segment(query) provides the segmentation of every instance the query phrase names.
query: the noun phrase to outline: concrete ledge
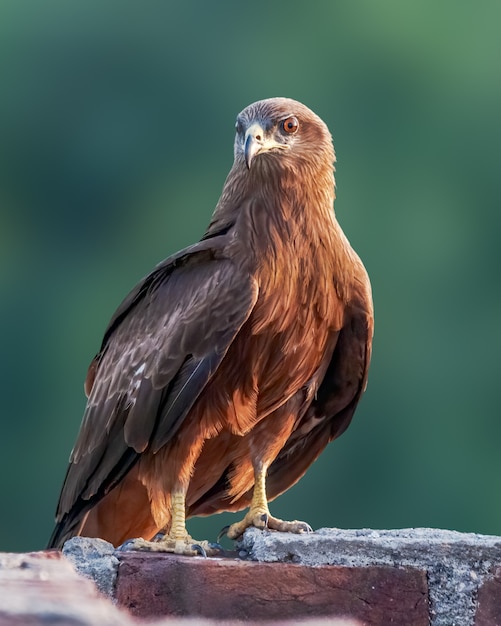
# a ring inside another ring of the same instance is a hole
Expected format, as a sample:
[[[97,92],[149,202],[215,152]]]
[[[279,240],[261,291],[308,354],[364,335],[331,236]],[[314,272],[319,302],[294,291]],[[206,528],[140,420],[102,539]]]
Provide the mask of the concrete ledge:
[[[196,623],[216,623],[222,620],[283,623],[304,619],[311,624],[326,620],[328,624],[418,626],[492,626],[501,624],[501,538],[428,529],[387,531],[322,529],[313,534],[297,536],[250,529],[232,557],[204,559],[200,557],[188,558],[165,554],[120,552],[101,540],[76,538],[65,544],[64,557],[54,551],[20,555],[0,554],[0,626],[4,624],[137,624],[136,618],[167,618],[169,624],[195,618]],[[80,573],[96,582],[100,595],[92,583],[76,573],[69,561]]]

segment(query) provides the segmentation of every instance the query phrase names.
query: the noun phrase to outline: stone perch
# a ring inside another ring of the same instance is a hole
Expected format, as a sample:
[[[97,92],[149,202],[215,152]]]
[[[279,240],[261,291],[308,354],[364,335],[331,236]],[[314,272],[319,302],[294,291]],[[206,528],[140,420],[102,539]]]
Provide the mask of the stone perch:
[[[340,624],[354,626],[501,626],[501,537],[422,529],[386,531],[322,529],[310,535],[293,535],[249,529],[238,546],[238,551],[222,558],[185,557],[155,553],[119,552],[102,540],[75,538],[65,544],[64,556],[50,551],[21,555],[0,554],[0,624],[134,624],[138,618],[155,619],[171,624],[196,619],[198,623],[215,623],[221,620],[282,623],[293,622]],[[94,580],[101,595],[86,578]],[[77,575],[68,560],[83,577]]]

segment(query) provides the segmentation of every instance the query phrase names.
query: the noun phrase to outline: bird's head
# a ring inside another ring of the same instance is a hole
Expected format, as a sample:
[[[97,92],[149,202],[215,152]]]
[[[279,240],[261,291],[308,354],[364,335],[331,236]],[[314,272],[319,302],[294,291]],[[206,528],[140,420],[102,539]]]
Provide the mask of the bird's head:
[[[335,158],[331,135],[325,123],[307,107],[299,102],[286,98],[272,98],[256,102],[248,106],[237,116],[235,144],[235,163],[250,170],[266,170],[281,167],[298,169],[302,164],[313,172],[320,167],[332,169]]]

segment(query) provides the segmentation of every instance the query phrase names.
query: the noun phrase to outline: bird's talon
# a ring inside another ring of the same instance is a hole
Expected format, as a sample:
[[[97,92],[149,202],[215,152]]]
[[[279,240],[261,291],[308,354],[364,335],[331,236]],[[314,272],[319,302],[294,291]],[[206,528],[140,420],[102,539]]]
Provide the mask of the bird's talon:
[[[205,549],[199,544],[193,544],[191,547],[196,553],[205,558],[207,558],[207,553]]]
[[[221,538],[227,534],[230,528],[230,525],[227,525],[222,528],[217,536],[216,541],[219,542]]]

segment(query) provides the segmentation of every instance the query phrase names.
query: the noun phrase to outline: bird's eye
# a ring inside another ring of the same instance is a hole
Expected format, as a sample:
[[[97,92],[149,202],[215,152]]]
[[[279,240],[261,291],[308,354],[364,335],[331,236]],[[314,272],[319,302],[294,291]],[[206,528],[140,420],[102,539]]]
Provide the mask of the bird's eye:
[[[296,117],[291,116],[284,120],[282,124],[283,129],[286,133],[291,134],[292,134],[296,133],[299,127],[299,123]]]

